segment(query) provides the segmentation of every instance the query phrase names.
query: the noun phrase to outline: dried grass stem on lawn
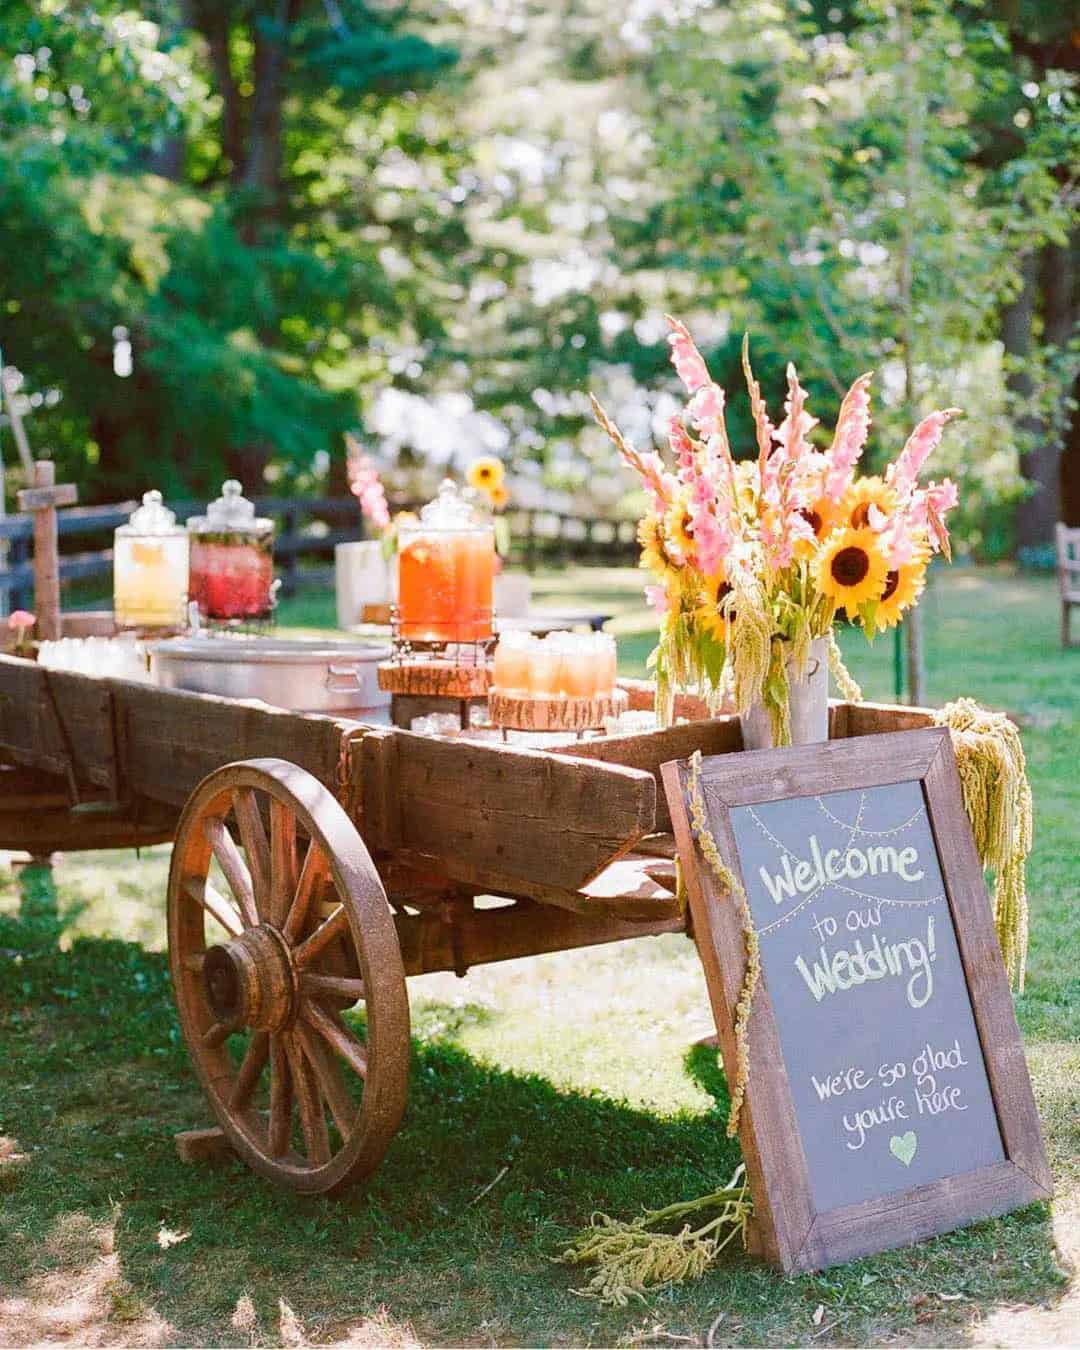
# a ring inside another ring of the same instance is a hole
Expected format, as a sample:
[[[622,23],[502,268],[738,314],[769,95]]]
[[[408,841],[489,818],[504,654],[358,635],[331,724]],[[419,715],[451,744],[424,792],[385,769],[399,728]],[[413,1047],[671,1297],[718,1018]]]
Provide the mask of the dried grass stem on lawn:
[[[744,1242],[752,1206],[740,1163],[727,1186],[702,1197],[647,1212],[632,1222],[617,1221],[604,1214],[595,1214],[589,1225],[558,1258],[565,1263],[597,1268],[586,1286],[573,1292],[611,1305],[625,1306],[631,1298],[643,1299],[646,1290],[699,1277],[737,1235]],[[712,1209],[720,1211],[696,1230],[687,1222],[675,1233],[662,1231],[683,1218]]]

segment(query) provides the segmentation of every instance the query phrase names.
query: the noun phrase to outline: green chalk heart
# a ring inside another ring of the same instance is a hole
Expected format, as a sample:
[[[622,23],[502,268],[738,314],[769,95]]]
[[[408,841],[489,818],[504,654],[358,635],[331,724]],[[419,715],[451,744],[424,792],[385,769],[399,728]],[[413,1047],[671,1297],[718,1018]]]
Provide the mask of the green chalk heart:
[[[895,1135],[891,1137],[889,1147],[891,1152],[905,1167],[910,1165],[917,1151],[917,1137],[915,1131],[909,1131],[902,1135]]]

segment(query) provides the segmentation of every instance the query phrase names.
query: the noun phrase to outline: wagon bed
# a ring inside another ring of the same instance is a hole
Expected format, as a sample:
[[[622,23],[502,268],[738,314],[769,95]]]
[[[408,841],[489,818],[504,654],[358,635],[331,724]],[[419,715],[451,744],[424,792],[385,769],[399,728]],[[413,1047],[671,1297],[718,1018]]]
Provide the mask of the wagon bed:
[[[219,1127],[196,1141],[225,1141],[260,1172],[302,1191],[331,1190],[371,1171],[382,1157],[404,1110],[409,1054],[405,977],[686,929],[676,892],[674,846],[659,770],[666,761],[742,750],[738,719],[708,716],[698,700],[683,698],[677,711],[688,719],[666,730],[607,737],[541,750],[470,740],[443,740],[345,719],[292,713],[261,704],[43,668],[28,660],[0,655],[0,846],[38,853],[175,841],[168,892],[170,962],[183,1032]],[[837,703],[830,708],[831,735],[841,737],[928,725],[929,712],[880,705]],[[340,1015],[360,999],[366,1007],[364,1040]],[[633,706],[651,705],[650,687],[624,681]],[[213,861],[228,884],[224,897],[210,877]]]

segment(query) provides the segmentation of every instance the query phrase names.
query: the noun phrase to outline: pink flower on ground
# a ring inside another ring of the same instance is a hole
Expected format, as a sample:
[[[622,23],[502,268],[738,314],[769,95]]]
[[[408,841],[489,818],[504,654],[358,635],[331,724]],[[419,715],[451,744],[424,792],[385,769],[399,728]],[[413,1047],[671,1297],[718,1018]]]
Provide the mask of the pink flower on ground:
[[[886,480],[902,497],[913,490],[920,472],[926,460],[939,443],[945,426],[952,419],[962,413],[957,407],[933,412],[918,424],[895,461],[886,471]]]
[[[689,332],[681,322],[669,316],[664,316],[672,330],[667,339],[671,347],[671,359],[676,372],[689,393],[693,394],[700,388],[709,382],[709,375],[704,359],[696,347]]]
[[[17,609],[12,612],[7,621],[9,629],[20,633],[34,626],[36,622],[36,616],[31,612],[21,609]]]
[[[873,372],[866,372],[855,381],[843,399],[832,444],[827,453],[827,465],[825,481],[825,493],[833,502],[838,502],[852,482],[855,466],[862,454],[871,424],[869,387]]]

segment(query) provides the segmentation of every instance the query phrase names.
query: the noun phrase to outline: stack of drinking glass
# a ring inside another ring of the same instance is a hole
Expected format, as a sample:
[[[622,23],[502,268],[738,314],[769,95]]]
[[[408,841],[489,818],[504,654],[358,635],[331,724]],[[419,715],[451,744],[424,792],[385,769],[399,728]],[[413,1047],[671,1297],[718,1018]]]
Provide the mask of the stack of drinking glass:
[[[509,632],[501,636],[494,655],[493,692],[513,697],[554,699],[611,697],[616,679],[616,646],[614,638],[604,633],[576,633],[557,631],[541,639],[526,633]]]
[[[148,670],[145,647],[130,636],[110,638],[92,636],[85,638],[64,638],[40,643],[38,650],[38,665],[48,668],[71,671],[81,674],[143,682],[149,682],[151,678]]]

